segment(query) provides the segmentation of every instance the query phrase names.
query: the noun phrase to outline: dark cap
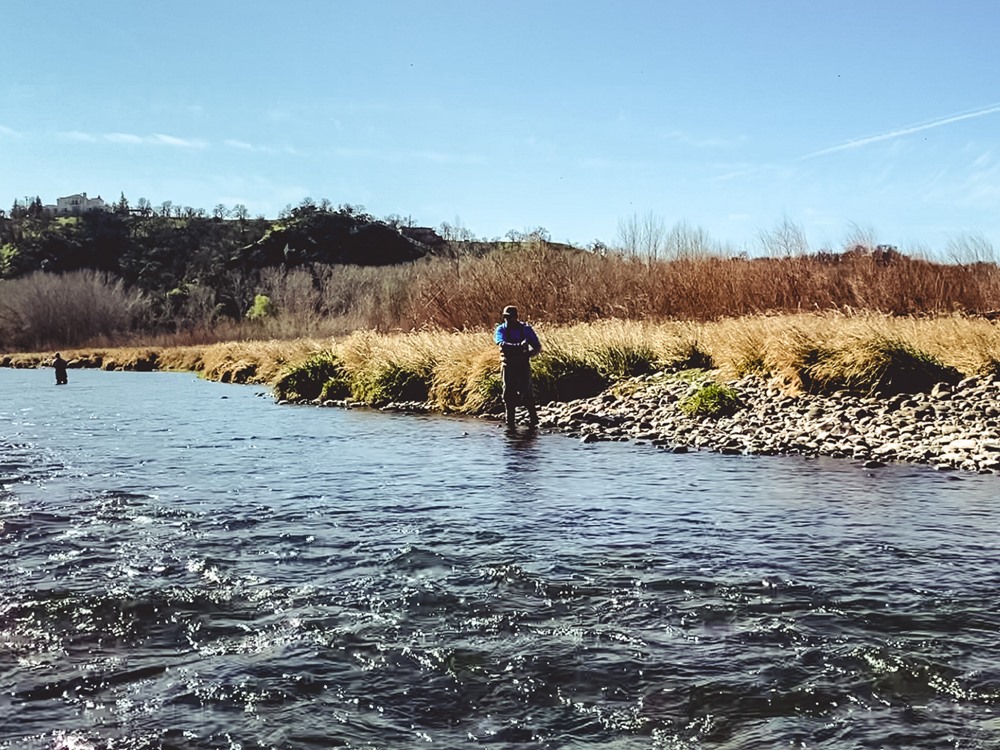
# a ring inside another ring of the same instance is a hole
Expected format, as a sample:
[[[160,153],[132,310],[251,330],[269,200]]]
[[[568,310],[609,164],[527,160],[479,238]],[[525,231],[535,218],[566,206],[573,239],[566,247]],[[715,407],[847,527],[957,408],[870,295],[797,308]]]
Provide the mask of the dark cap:
[[[509,305],[504,308],[502,313],[503,317],[517,317],[518,312],[515,306]]]

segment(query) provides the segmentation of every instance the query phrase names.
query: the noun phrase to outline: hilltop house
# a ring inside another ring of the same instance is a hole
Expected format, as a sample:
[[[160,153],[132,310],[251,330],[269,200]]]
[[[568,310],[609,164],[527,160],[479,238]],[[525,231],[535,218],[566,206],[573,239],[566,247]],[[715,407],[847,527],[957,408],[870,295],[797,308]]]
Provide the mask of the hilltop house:
[[[85,192],[80,194],[76,194],[64,197],[58,197],[56,205],[45,205],[44,210],[48,213],[59,215],[65,215],[78,214],[93,210],[111,211],[111,208],[100,196],[90,199]]]

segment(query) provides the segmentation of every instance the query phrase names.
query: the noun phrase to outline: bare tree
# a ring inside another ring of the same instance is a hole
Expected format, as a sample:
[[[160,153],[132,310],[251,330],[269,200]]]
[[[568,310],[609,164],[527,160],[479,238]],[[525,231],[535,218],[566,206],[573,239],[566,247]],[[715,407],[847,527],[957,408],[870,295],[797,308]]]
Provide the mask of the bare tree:
[[[770,230],[762,230],[757,234],[764,256],[777,257],[798,257],[808,254],[809,247],[804,230],[786,217],[774,229]]]
[[[687,260],[702,259],[714,256],[722,256],[727,254],[729,250],[711,237],[707,231],[700,227],[692,227],[684,221],[680,221],[673,226],[667,235],[664,245],[664,257],[670,259],[683,259]]]
[[[634,214],[618,221],[618,245],[624,254],[636,256],[643,256],[650,259],[657,259],[665,249],[667,234],[663,219],[650,211],[643,215]]]

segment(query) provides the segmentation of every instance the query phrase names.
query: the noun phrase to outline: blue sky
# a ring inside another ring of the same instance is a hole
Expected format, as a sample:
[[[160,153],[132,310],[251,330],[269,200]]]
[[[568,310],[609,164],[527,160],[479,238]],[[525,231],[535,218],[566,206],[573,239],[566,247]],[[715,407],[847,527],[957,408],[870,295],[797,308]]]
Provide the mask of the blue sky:
[[[377,216],[403,214],[421,225],[460,224],[481,237],[542,226],[558,241],[615,243],[620,221],[639,215],[696,226],[737,250],[752,249],[760,233],[786,220],[803,228],[812,248],[839,247],[858,228],[899,247],[940,253],[952,240],[975,233],[1000,248],[1000,2],[667,2],[370,0],[366,2],[177,0],[163,4],[101,0],[85,5],[36,0],[5,6],[0,48],[0,208],[28,195],[48,201],[75,192],[203,207],[241,203],[269,217],[307,197],[361,205]]]

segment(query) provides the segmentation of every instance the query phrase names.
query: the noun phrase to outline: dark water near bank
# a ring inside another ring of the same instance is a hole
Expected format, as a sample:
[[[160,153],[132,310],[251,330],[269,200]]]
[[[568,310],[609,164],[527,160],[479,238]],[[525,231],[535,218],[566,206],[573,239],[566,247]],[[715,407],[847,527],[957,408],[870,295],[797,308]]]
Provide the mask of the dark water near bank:
[[[499,748],[985,748],[1000,745],[1000,479],[899,467],[869,473],[847,462],[666,454],[647,446],[581,443],[558,436],[511,438],[488,422],[277,406],[254,388],[202,382],[189,375],[71,371],[69,386],[55,388],[51,371],[0,371],[0,748],[453,748],[483,746]]]

